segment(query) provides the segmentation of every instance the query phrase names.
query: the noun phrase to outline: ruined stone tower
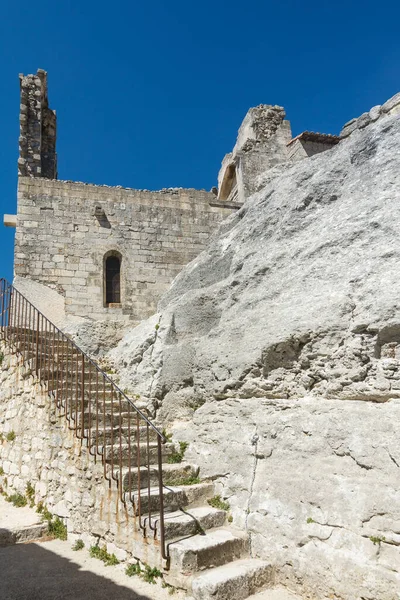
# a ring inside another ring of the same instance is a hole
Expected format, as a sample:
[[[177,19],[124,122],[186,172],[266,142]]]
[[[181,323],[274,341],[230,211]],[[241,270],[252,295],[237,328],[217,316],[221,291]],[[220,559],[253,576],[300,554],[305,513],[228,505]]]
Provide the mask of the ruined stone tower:
[[[48,105],[47,82],[47,73],[40,68],[35,75],[20,75],[20,88],[21,94],[19,152],[18,168],[20,176],[41,177],[52,179],[57,179],[56,130],[56,112],[50,109]]]

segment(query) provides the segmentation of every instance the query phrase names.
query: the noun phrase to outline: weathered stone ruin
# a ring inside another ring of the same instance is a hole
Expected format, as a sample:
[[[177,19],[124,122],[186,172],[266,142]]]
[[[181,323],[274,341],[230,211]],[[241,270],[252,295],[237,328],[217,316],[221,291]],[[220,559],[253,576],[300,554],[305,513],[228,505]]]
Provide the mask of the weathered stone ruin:
[[[400,587],[400,458],[397,429],[400,407],[399,229],[400,223],[400,94],[345,125],[340,137],[306,131],[293,139],[283,108],[264,104],[250,110],[241,127],[234,150],[223,161],[216,194],[183,189],[148,192],[64,182],[42,177],[42,163],[29,173],[20,174],[15,257],[16,287],[2,300],[0,387],[0,462],[9,491],[23,492],[28,481],[35,487],[35,502],[43,502],[66,523],[70,538],[82,537],[88,544],[104,543],[123,560],[160,566],[168,583],[185,590],[195,600],[245,600],[260,590],[282,585],[308,599],[363,600],[394,600]],[[94,363],[71,341],[27,311],[26,296],[93,356],[101,352],[101,364]],[[141,522],[141,509],[155,513]],[[167,558],[159,554],[166,540]],[[134,429],[129,415],[135,410]]]

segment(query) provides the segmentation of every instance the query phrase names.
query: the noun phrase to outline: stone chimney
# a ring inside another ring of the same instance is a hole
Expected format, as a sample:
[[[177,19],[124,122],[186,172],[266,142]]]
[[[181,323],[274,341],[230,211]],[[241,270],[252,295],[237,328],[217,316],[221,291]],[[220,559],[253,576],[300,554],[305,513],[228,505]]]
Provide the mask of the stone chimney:
[[[51,179],[57,179],[56,130],[56,113],[48,107],[47,82],[47,72],[39,68],[36,75],[26,75],[20,74],[20,126],[18,172],[19,176],[32,177],[41,177]]]

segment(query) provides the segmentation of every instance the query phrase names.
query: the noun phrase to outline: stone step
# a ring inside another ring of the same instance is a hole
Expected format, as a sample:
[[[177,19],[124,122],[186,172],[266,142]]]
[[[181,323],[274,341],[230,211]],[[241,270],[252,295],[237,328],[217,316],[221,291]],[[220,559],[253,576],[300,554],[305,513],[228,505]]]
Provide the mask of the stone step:
[[[199,571],[221,566],[241,558],[247,553],[248,547],[248,538],[241,532],[237,532],[230,529],[220,528],[206,532],[204,535],[196,535],[170,545],[170,573],[169,571],[167,582],[185,589],[189,589],[191,584],[192,579]]]
[[[105,423],[107,427],[111,427],[112,424],[115,427],[123,426],[127,425],[129,416],[132,423],[132,411],[128,412],[114,413],[113,414],[106,412],[105,416],[102,410],[97,413],[93,411],[89,414],[88,412],[84,413],[84,421],[86,428],[89,424],[89,420],[91,427],[97,421],[101,424]],[[82,418],[81,414],[78,410],[78,418],[77,420],[79,426],[81,424]]]
[[[281,586],[277,586],[249,596],[247,600],[302,600],[302,597]]]
[[[273,567],[267,562],[257,559],[252,559],[248,558],[233,561],[228,564],[207,571],[192,580],[192,593],[194,600],[243,600],[247,599],[252,595],[273,583],[274,576]]]
[[[179,509],[188,507],[195,508],[207,504],[207,499],[212,498],[214,491],[214,483],[201,483],[181,487],[173,486],[164,488],[164,507],[167,512],[171,513]],[[150,509],[154,515],[154,518],[158,518],[156,514],[160,511],[159,495],[159,491],[158,487],[150,488],[150,497],[147,489],[141,491],[140,498],[142,514],[148,513]],[[128,501],[127,494],[125,494],[128,514],[135,516],[139,514],[138,501],[138,492],[133,492],[134,504]]]
[[[195,508],[189,508],[184,511],[181,510],[170,513],[166,513],[164,517],[165,527],[165,535],[168,540],[180,538],[191,535],[195,535],[207,530],[213,529],[224,525],[226,518],[226,512],[222,510],[213,508],[209,506],[202,506]]]
[[[0,547],[37,540],[48,534],[48,523],[42,521],[40,515],[36,513],[34,509],[27,507],[17,508],[7,501],[0,494]]]
[[[38,523],[33,525],[22,527],[16,527],[12,529],[0,529],[0,547],[39,540],[43,537],[48,535],[48,524],[47,523]]]
[[[115,441],[121,435],[123,442],[127,442],[129,437],[132,442],[138,439],[144,443],[147,439],[147,426],[139,426],[139,433],[135,424],[131,424],[130,428],[124,424],[124,419],[122,419],[123,424],[120,428],[119,423],[112,427],[108,424],[104,427],[98,425],[98,429],[96,429],[96,425],[92,426],[89,431],[87,428],[84,433],[88,436],[90,431],[90,438],[94,444],[97,436],[100,444],[107,445],[111,440]],[[149,440],[153,442],[157,441],[158,435],[156,431],[151,427],[149,427]],[[98,422],[96,418],[94,422]]]
[[[163,481],[164,485],[180,486],[187,479],[198,475],[199,470],[198,466],[187,463],[182,463],[170,464],[166,463],[162,465]],[[159,471],[157,465],[151,465],[149,470],[146,465],[140,468],[140,483],[142,489],[148,486],[149,480],[150,480],[150,487],[157,487],[159,482],[158,475]],[[138,471],[137,467],[132,467],[131,469],[123,468],[122,473],[124,491],[127,491],[129,487],[129,480],[131,483],[131,487],[136,489],[138,481]]]
[[[137,457],[138,449],[140,452],[140,465],[154,465],[158,463],[158,444],[154,442],[150,442],[148,446],[146,442],[139,443],[139,445],[134,442],[130,444],[119,444],[119,439],[118,442],[113,445],[108,445],[104,447],[104,458],[107,463],[113,462],[114,465],[120,465],[121,460],[121,466],[132,466],[138,464]],[[163,460],[173,453],[175,446],[173,443],[162,444],[162,456]],[[102,447],[98,449],[102,452]]]

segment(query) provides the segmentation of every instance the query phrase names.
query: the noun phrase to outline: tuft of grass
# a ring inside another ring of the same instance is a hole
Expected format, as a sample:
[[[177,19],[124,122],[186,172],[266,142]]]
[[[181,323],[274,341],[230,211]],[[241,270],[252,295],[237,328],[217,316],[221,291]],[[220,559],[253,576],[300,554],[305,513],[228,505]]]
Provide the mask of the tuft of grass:
[[[39,502],[37,508],[37,512],[41,514],[43,521],[48,521],[48,532],[51,537],[65,541],[68,537],[67,532],[67,527],[62,520],[58,517],[53,517],[52,513],[51,513],[43,503],[44,502]]]
[[[127,566],[125,570],[125,574],[130,577],[134,576],[139,575],[143,572],[139,563],[132,563]]]
[[[222,510],[227,511],[231,508],[230,507],[229,503],[222,500],[220,495],[217,495],[212,498],[208,500],[207,499],[208,504],[214,508]]]
[[[162,575],[161,571],[154,567],[153,568],[148,565],[145,565],[145,569],[142,574],[141,576],[144,581],[148,583],[155,584],[156,582],[156,578],[162,577]]]
[[[6,440],[10,442],[14,441],[16,437],[16,435],[14,431],[12,430],[6,434]]]
[[[77,539],[75,543],[72,547],[73,552],[74,551],[77,551],[82,550],[85,546],[85,545],[82,539]]]
[[[163,580],[161,587],[168,590],[168,594],[170,595],[174,595],[177,589],[168,584],[164,581]]]
[[[21,494],[20,493],[16,493],[11,495],[6,498],[8,502],[12,503],[15,507],[23,507],[27,505],[27,498]]]
[[[154,567],[150,567],[149,565],[144,565],[144,571],[139,563],[134,563],[127,566],[125,572],[129,577],[136,576],[140,576],[144,581],[148,583],[155,584],[156,582],[156,578],[162,577],[161,571]]]
[[[0,366],[1,366],[4,360],[4,355],[1,351],[0,356]]]
[[[107,566],[118,565],[120,561],[116,558],[115,554],[109,554],[107,551],[106,546],[101,547],[97,545],[92,545],[89,550],[90,557],[96,558],[100,560]]]
[[[315,523],[314,519],[310,517],[307,518],[307,523],[309,524],[311,523]]]
[[[183,441],[179,442],[180,450],[177,452],[173,452],[168,458],[168,463],[171,464],[181,463],[183,461],[184,455],[188,447],[188,442],[181,442]]]
[[[67,540],[67,528],[63,521],[57,516],[55,519],[48,522],[48,531],[51,536],[58,539],[63,540]]]
[[[227,519],[229,523],[232,523],[233,521],[233,516],[231,515],[229,515]]]
[[[162,434],[167,441],[167,442],[171,442],[172,440],[172,434],[167,432],[168,431],[164,428],[162,431]]]
[[[0,476],[3,476],[4,475],[4,471],[3,467],[0,466]]]
[[[179,479],[166,482],[166,485],[173,486],[185,486],[197,484],[201,483],[200,478],[198,477],[193,476],[189,476],[180,480]]]
[[[34,488],[31,483],[32,482],[28,482],[26,486],[26,495],[27,499],[29,502],[30,507],[33,508],[34,504],[34,500],[35,492]]]
[[[386,540],[384,536],[381,537],[377,536],[370,536],[370,541],[372,541],[374,545],[379,544],[379,545]]]

